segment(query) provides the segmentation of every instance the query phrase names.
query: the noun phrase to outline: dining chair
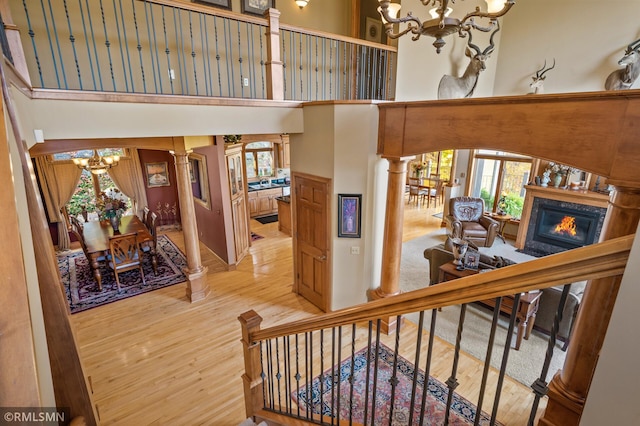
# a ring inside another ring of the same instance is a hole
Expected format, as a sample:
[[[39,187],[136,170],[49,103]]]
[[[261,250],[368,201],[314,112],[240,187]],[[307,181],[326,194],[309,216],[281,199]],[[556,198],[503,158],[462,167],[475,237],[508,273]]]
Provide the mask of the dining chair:
[[[84,230],[84,225],[74,216],[69,216],[70,224],[71,222],[71,227],[73,227],[75,226],[79,233],[82,234]]]
[[[446,181],[441,179],[433,180],[431,181],[436,183],[429,191],[429,195],[427,204],[429,208],[431,200],[435,202],[434,206],[438,206],[438,199],[442,204],[444,201],[444,186]]]
[[[141,244],[141,250],[145,253],[155,252],[157,247],[157,221],[158,217],[155,212],[151,212],[149,216],[149,223],[148,228],[150,233],[152,237],[152,241],[146,241]],[[157,263],[153,261],[153,266],[154,272],[157,276]]]
[[[144,225],[148,228],[149,228],[149,215],[150,211],[147,205],[143,207],[142,217],[142,221]]]
[[[137,233],[129,233],[127,234],[117,235],[109,238],[109,250],[111,258],[108,261],[108,265],[114,272],[118,290],[121,289],[119,278],[119,273],[135,269],[139,269],[144,286],[146,283],[142,266],[142,261],[137,237]]]
[[[418,204],[425,199],[428,195],[428,193],[425,189],[421,189],[419,183],[419,178],[409,178],[409,196],[408,203],[411,203],[414,198]]]

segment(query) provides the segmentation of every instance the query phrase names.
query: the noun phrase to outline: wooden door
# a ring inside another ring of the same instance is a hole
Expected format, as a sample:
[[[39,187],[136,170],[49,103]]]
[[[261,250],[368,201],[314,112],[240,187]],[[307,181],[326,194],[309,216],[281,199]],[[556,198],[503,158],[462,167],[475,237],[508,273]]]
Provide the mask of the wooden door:
[[[302,174],[293,174],[294,191],[292,195],[294,216],[293,221],[294,230],[293,234],[294,254],[295,292],[305,298],[325,312],[330,310],[331,302],[330,286],[331,282],[330,267],[330,248],[329,198],[330,180]]]

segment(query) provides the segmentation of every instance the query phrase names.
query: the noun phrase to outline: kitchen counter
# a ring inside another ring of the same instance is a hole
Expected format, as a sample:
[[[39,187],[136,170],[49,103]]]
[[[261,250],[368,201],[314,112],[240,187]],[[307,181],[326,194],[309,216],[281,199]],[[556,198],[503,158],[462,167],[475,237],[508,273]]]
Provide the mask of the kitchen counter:
[[[290,204],[290,197],[288,194],[287,196],[277,197],[276,198],[277,201],[281,201],[285,203]]]
[[[278,206],[278,227],[279,231],[291,236],[291,211],[290,196],[283,196],[281,197],[276,197],[277,202]]]

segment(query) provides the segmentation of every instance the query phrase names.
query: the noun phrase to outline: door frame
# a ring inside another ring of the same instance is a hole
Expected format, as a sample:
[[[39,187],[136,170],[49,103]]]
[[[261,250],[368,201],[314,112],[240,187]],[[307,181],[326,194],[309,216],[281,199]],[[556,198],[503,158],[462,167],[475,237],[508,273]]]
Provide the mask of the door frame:
[[[326,195],[325,202],[327,213],[325,226],[327,231],[325,234],[327,239],[326,242],[327,252],[326,269],[327,285],[321,309],[325,312],[331,312],[333,287],[332,270],[332,226],[331,228],[333,210],[331,202],[333,191],[332,178],[323,177],[302,172],[291,171],[291,186],[292,226],[293,274],[293,292],[300,296],[299,288],[298,269],[297,257],[298,249],[298,244],[297,237],[298,233],[296,181],[298,178],[302,178],[315,181],[325,186],[326,190]]]

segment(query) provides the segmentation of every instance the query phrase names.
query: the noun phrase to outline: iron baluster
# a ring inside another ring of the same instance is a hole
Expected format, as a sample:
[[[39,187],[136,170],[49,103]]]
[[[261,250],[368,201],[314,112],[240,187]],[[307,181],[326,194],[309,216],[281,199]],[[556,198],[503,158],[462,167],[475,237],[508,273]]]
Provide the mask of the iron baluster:
[[[408,424],[413,424],[413,421],[415,405],[416,392],[418,380],[418,376],[420,357],[421,348],[422,342],[422,335],[424,323],[424,311],[420,311],[419,317],[417,335],[416,350],[414,364],[415,365],[412,384],[411,399],[409,411],[409,419]],[[426,393],[427,388],[424,382],[423,389],[423,393]],[[425,383],[427,379],[425,376]]]
[[[340,413],[341,399],[341,389],[340,384],[342,381],[341,355],[342,345],[342,326],[338,326],[338,353],[337,358],[338,368],[338,372],[337,379],[334,377],[333,387],[337,387],[337,400],[336,415],[338,418]]]
[[[239,70],[240,78],[241,93],[241,97],[244,98],[244,80],[243,61],[241,43],[241,39],[240,22],[236,20],[237,31],[238,53]]]
[[[109,63],[110,75],[111,75],[113,91],[117,91],[117,87],[115,79],[113,66],[113,62],[110,49],[111,43],[109,40],[106,22],[105,17],[104,9],[102,0],[100,0],[101,17],[102,19],[103,29],[105,40],[105,45],[107,49],[107,54]]]
[[[496,391],[493,408],[490,421],[491,426],[495,425],[495,424],[500,397],[508,360],[514,328],[516,320],[516,316],[521,294],[519,293],[514,296],[514,300],[506,338],[498,381],[496,387]]]
[[[391,387],[391,391],[389,413],[389,426],[392,425],[395,402],[395,395],[396,387],[399,383],[397,375],[398,356],[400,343],[400,333],[402,318],[399,314],[396,319],[396,328],[395,345],[394,352],[393,371],[392,375],[389,380]]]
[[[366,369],[365,392],[364,410],[363,419],[363,424],[366,425],[368,416],[369,394],[370,377],[371,369],[371,365],[372,349],[371,351],[372,338],[373,322],[370,320],[368,323],[368,333],[366,355]]]
[[[319,377],[320,395],[320,402],[324,394],[324,384],[325,380],[324,369],[324,329],[319,329],[320,337],[320,373]],[[323,416],[322,403],[321,401],[320,418],[320,423],[323,424]]]
[[[148,39],[153,41],[153,48],[150,48],[150,56],[152,67],[152,73],[154,81],[155,94],[161,93],[162,81],[162,77],[160,73],[158,47],[156,35],[156,31],[151,32],[151,28],[155,28],[155,20],[152,5],[145,2],[145,14],[147,29]],[[149,25],[149,15],[151,18],[151,25]],[[146,6],[146,5],[148,5],[148,10]],[[155,56],[153,55],[155,50]]]
[[[217,18],[218,17],[214,16],[214,27],[215,41],[216,57],[217,65],[218,79],[218,83],[219,95],[222,96],[221,72],[220,61],[221,57],[219,53],[218,30],[217,22]],[[224,23],[224,18],[223,20],[223,25]]]
[[[328,77],[329,85],[329,99],[333,99],[333,51],[334,41],[330,39],[329,44],[329,79]]]
[[[249,87],[250,93],[249,97],[253,99],[256,97],[255,88],[255,67],[254,56],[255,52],[254,50],[253,25],[248,24],[246,25],[247,39],[247,48],[248,66],[249,70],[248,73],[250,78],[250,82]]]
[[[234,69],[232,65],[233,51],[231,37],[231,24],[228,19],[224,18],[224,32],[226,53],[227,78],[228,96],[235,97],[235,85],[231,84],[235,81],[235,75]],[[228,77],[231,75],[231,78]]]
[[[296,334],[295,337],[295,353],[296,371],[296,375],[294,376],[296,380],[296,396],[297,394],[299,399],[300,397],[300,379],[301,379],[299,367],[299,341],[298,334]],[[300,404],[298,401],[297,408],[297,415],[300,416]]]
[[[266,407],[267,404],[266,399],[265,376],[266,377],[264,370],[263,348],[264,341],[260,341],[260,368],[261,366],[260,376],[262,380],[262,387],[263,407]]]
[[[337,416],[335,409],[335,395],[336,383],[335,376],[336,378],[335,369],[336,362],[335,355],[335,348],[336,330],[334,326],[332,329],[332,338],[331,361],[331,402],[330,406],[331,418],[331,425],[333,425],[334,421]]]
[[[529,425],[533,425],[538,407],[541,398],[547,394],[548,388],[546,380],[556,341],[559,324],[563,317],[564,308],[571,288],[571,284],[567,284],[563,286],[563,290],[560,297],[558,309],[555,314],[550,335],[548,342],[545,358],[540,376],[531,386],[535,395],[528,423]]]
[[[374,366],[373,387],[372,398],[371,421],[371,425],[375,426],[375,417],[377,397],[378,368],[379,362],[380,341],[380,337],[381,319],[377,319],[376,324],[376,340],[375,355]],[[364,424],[366,425],[366,420]]]
[[[51,18],[51,22],[55,36],[55,41],[58,54],[60,62],[61,70],[62,77],[65,89],[69,89],[66,78],[66,74],[63,57],[61,50],[60,42],[58,36],[58,34],[55,17],[51,3],[51,0],[48,0],[49,9]]]
[[[281,393],[281,381],[282,375],[280,369],[280,354],[278,342],[278,338],[275,339],[276,355],[276,369],[277,367],[276,374],[277,384],[278,402],[278,406],[281,411],[282,404]]]
[[[461,306],[456,341],[452,369],[452,373],[446,383],[449,389],[447,400],[444,424],[448,426],[449,418],[449,414],[452,402],[454,390],[459,384],[456,377],[460,352],[460,348],[466,311],[466,304],[462,304]]]
[[[142,52],[142,48],[140,40],[138,26],[137,17],[134,0],[131,0],[131,9],[132,7],[134,25],[135,29],[137,48],[139,57],[141,73],[141,77],[143,86],[143,93],[147,93],[146,83],[145,76],[143,59]]]
[[[208,33],[207,26],[207,20],[206,22],[207,15],[199,14],[200,44],[203,50],[203,57],[202,64],[204,76],[203,78],[205,86],[205,92],[207,96],[212,96],[213,89],[212,88],[211,76],[210,53]]]
[[[26,2],[27,1],[23,0],[23,8],[24,8],[27,21],[28,33],[30,37],[36,63],[41,86],[43,88],[45,87],[43,78],[39,56],[37,51],[37,47],[35,41],[35,33],[32,28],[31,19]]]
[[[311,381],[311,386],[309,387],[312,387],[313,383],[313,332],[309,331],[311,332],[308,332],[309,338],[309,349],[308,358],[307,362],[309,366],[308,377]],[[313,421],[313,408],[311,411],[311,418]]]
[[[309,350],[309,333],[305,331],[305,358],[304,362],[305,374],[305,384],[306,402],[307,406],[305,411],[306,413],[306,418],[309,419],[310,413],[312,414],[313,407],[312,400],[312,391],[311,387],[309,383],[309,376],[310,372],[308,368]]]
[[[169,75],[169,82],[171,90],[171,94],[174,94],[173,79],[175,75],[172,75],[171,56],[171,52],[169,48],[167,30],[166,26],[165,7],[164,5],[161,5],[163,33],[164,34],[165,52],[167,64],[167,68]]]
[[[275,406],[275,396],[274,385],[273,376],[274,378],[273,371],[273,354],[272,341],[271,339],[267,341],[268,372],[269,382],[269,408],[273,410]]]
[[[115,0],[114,0],[113,4],[115,20],[119,45],[120,54],[122,63],[123,75],[125,82],[125,88],[127,93],[131,92],[135,92],[130,56],[127,42],[128,40],[122,5],[122,0],[118,0],[122,22],[122,29],[124,37],[121,36],[118,16],[118,12],[116,8]],[[124,46],[126,53],[126,63],[124,57],[123,46]],[[127,79],[127,67],[128,65],[129,77]],[[129,89],[129,79],[131,83],[131,89]]]
[[[176,9],[178,10],[178,15],[180,18],[180,9],[175,8],[172,8],[173,14],[173,29],[175,40],[177,59],[177,65],[179,72],[180,94],[184,95],[189,94],[188,81],[186,70],[186,60],[183,55],[184,51],[184,39],[182,35],[184,34],[182,26],[182,19],[176,19]]]
[[[64,0],[63,2],[69,33],[69,39],[71,43],[74,59],[78,80],[80,90],[83,90],[82,78],[75,43],[75,37],[73,33],[72,27],[68,11],[67,0]]]
[[[353,420],[353,399],[355,380],[355,351],[356,329],[356,323],[352,324],[351,343],[351,361],[349,382],[350,382],[349,408],[349,424],[352,424]]]
[[[425,367],[425,375],[423,387],[420,416],[420,426],[423,426],[424,422],[424,418],[425,412],[427,391],[429,386],[430,370],[432,358],[434,341],[436,323],[437,321],[437,309],[433,309],[431,313],[431,317],[428,347],[427,356]]]
[[[481,415],[484,396],[490,367],[490,363],[493,351],[493,347],[495,340],[495,335],[500,314],[500,310],[502,301],[502,297],[497,297],[495,303],[489,339],[486,352],[482,378],[481,382],[479,398],[476,407],[476,412],[474,422],[475,426],[479,426]]]
[[[289,340],[290,336],[284,336],[283,339],[283,349],[287,355],[284,358],[285,392],[288,397],[285,398],[285,409],[287,414],[292,415],[292,408],[290,395],[292,394],[291,381],[291,363],[290,342]]]
[[[319,69],[318,48],[319,50],[318,43],[318,37],[314,37],[315,43],[315,100],[318,100],[319,90],[319,82],[318,84],[319,77],[318,73]]]
[[[263,41],[263,31],[259,31],[260,51],[260,62],[262,94],[262,99],[266,98],[265,91],[265,64],[263,56],[264,52]],[[283,73],[284,83],[284,90],[286,94],[286,68]],[[284,50],[282,57],[284,61]],[[283,65],[284,68],[284,62]],[[284,39],[283,42],[284,44]],[[286,95],[285,98],[286,100]]]
[[[57,88],[61,88],[60,78],[56,59],[53,45],[51,37],[51,32],[49,28],[49,20],[47,17],[45,6],[42,0],[41,1],[41,7],[43,15],[44,22],[47,34],[51,56],[56,77]],[[50,8],[51,10],[51,6],[49,4]],[[56,36],[57,38],[57,31]]]
[[[189,24],[189,32],[191,48],[191,53],[193,73],[194,80],[195,94],[200,96],[199,89],[197,69],[197,64],[194,39],[193,35],[193,31],[192,12],[190,11],[188,12]]]

